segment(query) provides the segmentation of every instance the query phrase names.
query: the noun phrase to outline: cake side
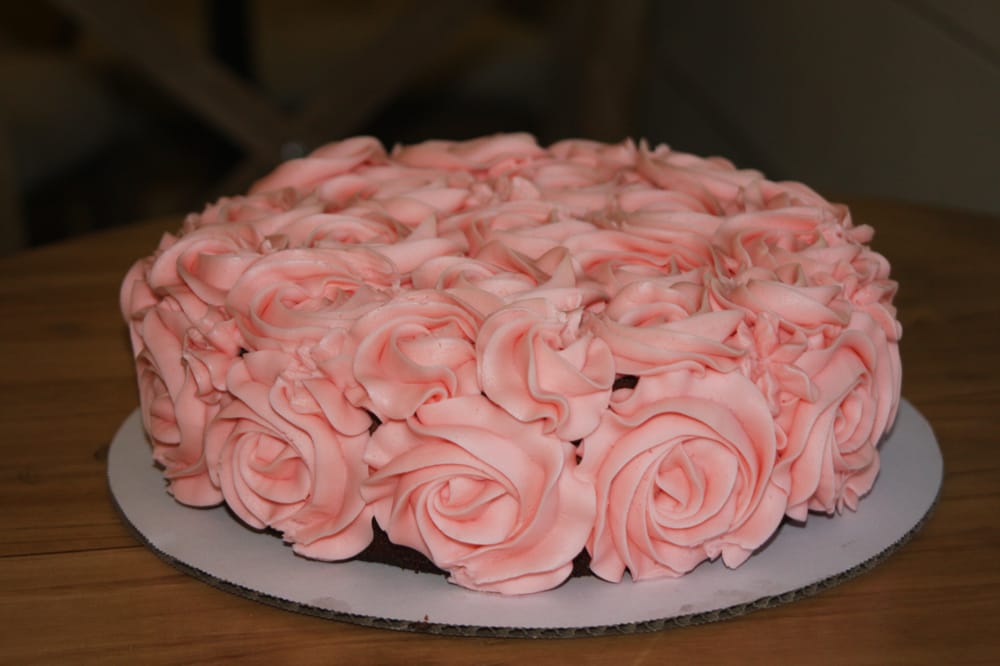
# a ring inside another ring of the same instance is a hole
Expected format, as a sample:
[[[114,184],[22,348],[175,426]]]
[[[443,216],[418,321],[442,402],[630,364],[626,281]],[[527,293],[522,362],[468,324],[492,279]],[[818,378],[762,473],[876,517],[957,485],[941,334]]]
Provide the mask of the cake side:
[[[873,231],[802,184],[769,182],[761,173],[659,147],[568,140],[543,149],[528,135],[513,134],[460,142],[431,141],[387,151],[371,137],[347,139],[280,166],[244,196],[223,199],[187,217],[179,234],[166,234],[154,254],[136,263],[123,281],[121,303],[135,352],[142,415],[152,450],[177,501],[196,506],[226,505],[250,527],[275,529],[303,556],[336,562],[371,549],[374,522],[392,543],[413,549],[464,587],[514,595],[559,586],[580,562],[608,581],[682,575],[709,558],[737,567],[770,538],[783,519],[854,509],[879,474],[878,442],[896,415],[900,384],[899,336],[888,262],[868,247]]]

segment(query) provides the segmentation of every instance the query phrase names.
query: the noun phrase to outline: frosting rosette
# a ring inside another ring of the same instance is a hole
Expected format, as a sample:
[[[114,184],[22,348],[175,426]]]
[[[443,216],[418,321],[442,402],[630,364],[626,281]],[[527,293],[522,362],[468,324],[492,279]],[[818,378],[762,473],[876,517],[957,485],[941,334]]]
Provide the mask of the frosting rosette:
[[[212,336],[216,344],[196,331],[183,313],[167,302],[147,309],[132,330],[141,347],[136,360],[141,413],[144,425],[152,446],[154,460],[162,466],[171,492],[178,501],[195,506],[211,506],[221,502],[221,494],[210,481],[204,455],[204,432],[209,422],[228,398],[222,380],[236,354],[235,335],[227,336],[222,332]]]
[[[330,396],[327,382],[299,366],[291,355],[278,351],[250,352],[232,367],[226,380],[234,399],[216,415],[205,434],[205,453],[212,480],[233,512],[249,526],[259,529],[268,527],[281,531],[297,553],[318,559],[337,560],[353,557],[370,543],[372,537],[371,514],[360,494],[360,485],[369,473],[363,459],[371,418],[362,410],[346,411],[336,395]]]
[[[344,245],[379,244],[395,243],[404,235],[403,229],[391,219],[369,211],[347,212],[342,211],[338,213],[318,213],[308,214],[285,225],[270,239],[273,245],[286,245],[290,247],[328,247],[337,248]]]
[[[153,292],[146,279],[148,269],[152,262],[152,258],[148,257],[137,261],[131,266],[123,280],[119,294],[119,307],[126,324],[128,326],[133,356],[137,356],[144,349],[145,345],[139,332],[139,328],[145,313],[159,302],[160,298]]]
[[[799,206],[772,210],[750,211],[722,218],[714,237],[715,246],[725,258],[728,270],[737,273],[755,266],[773,269],[787,263],[803,264],[804,252],[831,247],[822,234],[823,228],[840,228],[835,212],[824,208]]]
[[[206,206],[201,213],[190,213],[185,218],[182,231],[185,235],[202,226],[224,225],[231,223],[249,222],[254,223],[268,221],[281,213],[295,208],[300,202],[300,196],[291,188],[271,190],[252,195],[229,197],[223,197],[217,201]]]
[[[737,310],[712,311],[705,304],[704,291],[696,274],[687,276],[667,277],[632,282],[620,290],[608,303],[604,312],[593,320],[592,326],[595,333],[607,343],[612,352],[618,373],[638,376],[658,373],[667,369],[681,367],[697,368],[708,367],[724,372],[734,369],[744,352],[730,343],[745,315]]]
[[[388,299],[388,294],[398,283],[399,277],[394,265],[383,256],[365,247],[344,246],[336,248],[291,249],[267,255],[248,268],[227,294],[226,309],[237,323],[247,342],[253,349],[276,348],[294,349],[304,344],[320,340],[333,328],[349,328],[360,316]]]
[[[545,155],[545,151],[539,146],[531,135],[522,133],[484,137],[460,142],[434,140],[398,148],[392,154],[393,159],[402,164],[415,167],[434,168],[453,170],[500,170]]]
[[[479,381],[485,395],[520,421],[542,421],[545,430],[566,441],[578,440],[590,434],[597,426],[601,415],[608,405],[615,376],[614,360],[607,343],[587,329],[583,320],[589,316],[582,308],[563,313],[548,301],[536,298],[520,301],[494,312],[484,323],[476,341]]]
[[[228,292],[253,262],[260,258],[260,247],[264,239],[257,228],[252,225],[243,223],[203,226],[175,240],[158,254],[148,270],[148,281],[152,289],[162,293],[168,293],[185,300],[198,299],[200,305],[222,307]]]
[[[539,275],[510,270],[495,263],[467,257],[440,256],[429,260],[411,273],[414,289],[434,289],[441,290],[478,304],[477,309],[483,314],[487,314],[503,304],[504,300],[516,294],[527,292],[538,285]]]
[[[847,329],[827,348],[807,351],[796,360],[795,366],[810,379],[809,399],[799,399],[787,407],[787,443],[779,457],[778,468],[790,470],[788,515],[800,520],[806,520],[808,510],[833,513],[846,507],[856,509],[859,498],[869,491],[879,471],[878,443],[892,422],[898,404],[901,379],[899,372],[898,349],[888,341],[884,331],[873,318],[863,312],[854,313]]]
[[[255,183],[251,190],[251,195],[262,194],[286,188],[290,188],[301,194],[309,194],[320,184],[332,178],[352,171],[363,164],[379,164],[385,162],[385,152],[380,142],[372,137],[355,137],[346,140],[325,145],[312,152],[309,156],[285,162],[271,173]]]
[[[678,370],[641,378],[629,397],[615,402],[597,430],[584,441],[580,472],[594,483],[599,511],[588,545],[592,571],[606,580],[619,581],[627,568],[634,580],[685,574],[703,561],[721,556],[728,567],[740,565],[775,532],[785,512],[786,495],[775,479],[776,443],[774,423],[764,400],[751,382],[738,373]]]
[[[350,335],[355,344],[353,375],[363,391],[350,396],[355,403],[369,409],[381,419],[404,419],[411,415],[424,403],[462,395],[476,395],[481,391],[476,376],[476,355],[474,345],[481,321],[479,313],[459,300],[440,292],[430,290],[406,292],[362,317],[351,327]]]
[[[582,549],[593,524],[595,509],[593,488],[576,474],[575,447],[543,432],[540,423],[522,423],[481,396],[466,396],[423,405],[411,419],[383,424],[374,433],[365,459],[373,471],[361,490],[373,508],[378,523],[393,542],[423,552],[438,567],[449,572],[451,581],[471,589],[509,594],[525,594],[553,588],[570,576],[572,561]]]

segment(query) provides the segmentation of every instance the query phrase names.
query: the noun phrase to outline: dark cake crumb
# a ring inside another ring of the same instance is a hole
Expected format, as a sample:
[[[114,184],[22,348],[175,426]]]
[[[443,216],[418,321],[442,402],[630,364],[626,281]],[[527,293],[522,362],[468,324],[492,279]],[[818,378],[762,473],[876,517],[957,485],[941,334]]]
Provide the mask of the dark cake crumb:
[[[425,573],[434,573],[443,575],[448,573],[438,568],[424,555],[412,549],[392,543],[385,532],[373,521],[374,537],[368,547],[356,556],[357,560],[386,564],[409,570]]]
[[[439,569],[426,556],[412,549],[392,543],[385,532],[373,521],[374,537],[368,547],[356,556],[357,560],[384,564],[416,572],[448,575],[446,571]],[[573,561],[572,577],[592,576],[589,567],[591,559],[588,552],[584,549]]]
[[[382,422],[374,413],[369,410],[365,410],[373,421],[369,428],[369,435],[375,434],[375,432],[382,423]]]
[[[585,548],[576,557],[573,561],[573,569],[570,577],[577,577],[592,576],[593,574],[590,570],[591,557]]]
[[[621,389],[634,389],[637,385],[640,377],[633,375],[618,375],[613,382],[612,389],[614,391]]]

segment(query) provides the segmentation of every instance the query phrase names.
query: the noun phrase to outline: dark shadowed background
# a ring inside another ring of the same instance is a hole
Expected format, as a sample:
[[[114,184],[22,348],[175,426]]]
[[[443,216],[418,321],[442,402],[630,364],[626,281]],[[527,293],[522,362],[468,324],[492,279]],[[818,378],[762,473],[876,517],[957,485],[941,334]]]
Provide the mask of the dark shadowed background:
[[[324,141],[365,133],[389,144],[434,138],[465,138],[502,131],[530,131],[544,144],[572,135],[614,141],[630,136],[701,154],[719,154],[778,179],[804,180],[828,196],[873,196],[1000,213],[1000,179],[994,160],[1000,149],[1000,3],[993,0],[850,0],[835,2],[703,0],[697,3],[648,0],[543,1],[387,0],[345,2],[254,0],[55,0],[0,5],[0,253],[130,221],[200,209],[207,200],[241,191],[280,160],[302,154]]]

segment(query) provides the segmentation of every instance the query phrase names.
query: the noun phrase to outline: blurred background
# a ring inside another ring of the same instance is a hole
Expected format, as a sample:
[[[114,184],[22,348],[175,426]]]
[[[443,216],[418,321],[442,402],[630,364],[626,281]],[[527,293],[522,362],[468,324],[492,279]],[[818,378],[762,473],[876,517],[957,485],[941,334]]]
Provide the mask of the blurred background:
[[[544,144],[575,135],[615,142],[629,136],[700,154],[719,154],[778,179],[803,180],[834,200],[842,196],[883,197],[1000,214],[1000,177],[994,161],[1000,152],[1000,3],[995,0],[675,1],[639,0],[384,0],[337,2],[317,0],[55,0],[0,4],[0,254],[131,221],[198,210],[221,194],[237,194],[281,160],[298,156],[328,140],[370,133],[388,145],[432,138],[466,138],[502,131],[530,131]]]

